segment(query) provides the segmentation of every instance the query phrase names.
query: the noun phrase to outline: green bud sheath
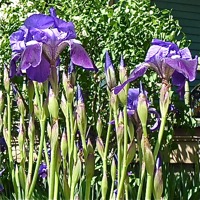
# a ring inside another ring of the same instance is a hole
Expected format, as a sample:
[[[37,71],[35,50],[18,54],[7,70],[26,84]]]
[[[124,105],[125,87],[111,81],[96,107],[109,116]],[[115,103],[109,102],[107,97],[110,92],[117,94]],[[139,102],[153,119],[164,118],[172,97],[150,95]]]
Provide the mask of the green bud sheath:
[[[118,93],[118,97],[120,101],[123,105],[126,105],[127,103],[127,96],[124,88]]]
[[[85,171],[86,169],[86,177],[90,180],[91,180],[94,174],[95,166],[95,160],[94,153],[89,153],[86,160],[85,167],[86,165]]]
[[[123,125],[122,123],[118,125],[116,133],[117,135],[117,141],[121,142],[123,138],[124,134],[124,123]]]
[[[148,173],[152,176],[153,176],[154,171],[155,163],[152,151],[151,150],[150,144],[148,140],[148,138],[143,135],[142,138],[141,144],[142,148],[143,155],[146,169]]]
[[[88,153],[92,153],[93,155],[94,151],[90,138],[88,138],[87,147],[87,151]]]
[[[108,87],[110,90],[111,92],[112,88],[114,88],[116,85],[116,81],[115,72],[113,68],[111,67],[109,67],[107,71],[106,78],[106,80]]]
[[[4,108],[4,96],[2,91],[0,89],[0,113],[2,113]]]
[[[55,95],[51,89],[50,88],[49,95],[49,99],[48,106],[49,112],[52,117],[54,120],[58,119],[59,106],[57,100],[56,96]]]
[[[85,104],[83,103],[78,103],[76,113],[77,113],[76,117],[77,115],[77,124],[79,131],[80,129],[81,134],[84,134],[84,138],[85,137],[87,126],[87,121],[85,108]]]
[[[19,176],[19,180],[20,184],[23,189],[24,191],[25,189],[26,177],[25,173],[24,168],[21,167],[23,166],[19,166],[19,172],[18,170]]]
[[[23,102],[20,96],[19,98],[18,96],[17,100],[17,104],[19,111],[22,116],[24,115],[25,107]]]
[[[35,128],[34,117],[31,117],[29,121],[28,132],[28,136],[30,141],[33,142],[34,141],[35,133]]]
[[[7,93],[11,92],[10,91],[10,80],[8,75],[8,71],[6,67],[4,69],[4,87]]]
[[[102,193],[102,199],[106,199],[106,197],[108,186],[107,176],[104,172],[101,185]]]
[[[65,132],[63,132],[61,140],[61,149],[62,155],[65,159],[67,155],[68,146],[67,143],[67,136]]]
[[[96,144],[97,150],[103,160],[104,152],[104,145],[102,140],[99,136],[96,141]]]
[[[63,113],[66,118],[67,118],[67,102],[65,97],[63,93],[62,92],[61,102],[60,106]]]
[[[131,142],[134,138],[134,134],[135,130],[132,122],[130,118],[128,120],[128,125],[129,129],[128,130],[130,140]]]
[[[127,154],[127,166],[131,163],[134,157],[135,157],[136,149],[135,141],[133,139],[132,142],[129,144]]]
[[[96,127],[98,135],[98,137],[101,137],[103,125],[102,126],[102,121],[100,116],[99,115],[97,122]]]
[[[125,67],[120,67],[119,72],[119,78],[121,83],[125,82],[127,79],[127,71]]]
[[[72,185],[75,187],[76,184],[80,178],[81,174],[81,168],[82,168],[80,159],[78,158],[76,163],[74,167],[73,168],[73,173],[72,177],[73,177],[72,181]]]
[[[111,176],[113,183],[115,181],[116,177],[116,165],[114,157],[113,156],[111,167]]]
[[[157,199],[161,199],[163,191],[163,182],[162,175],[162,171],[161,167],[157,170],[156,171],[154,178],[154,190],[153,195],[154,193],[154,198],[157,200]]]
[[[34,96],[34,90],[35,92],[34,87],[34,85],[32,81],[30,79],[28,82],[28,89],[27,87],[28,96],[30,103],[32,101]]]
[[[138,99],[138,104],[137,109],[138,115],[142,125],[142,127],[146,127],[147,120],[148,114],[148,109],[146,96],[142,93],[140,93]]]
[[[53,148],[57,143],[58,141],[58,133],[59,131],[58,120],[56,120],[53,125],[51,131],[51,144]]]
[[[160,108],[161,116],[166,116],[166,115],[168,111],[168,107],[170,103],[170,84],[162,83],[162,86],[160,92]]]
[[[110,99],[110,103],[111,107],[114,111],[116,111],[118,107],[118,96],[114,94],[114,91],[113,91],[109,94],[111,95]]]

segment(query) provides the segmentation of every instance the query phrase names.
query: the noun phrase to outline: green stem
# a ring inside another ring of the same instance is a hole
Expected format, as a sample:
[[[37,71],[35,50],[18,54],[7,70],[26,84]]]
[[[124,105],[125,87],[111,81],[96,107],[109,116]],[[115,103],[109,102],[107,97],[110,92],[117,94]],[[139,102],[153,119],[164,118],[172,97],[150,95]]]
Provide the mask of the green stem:
[[[36,166],[34,173],[32,182],[30,188],[28,195],[28,199],[30,199],[32,195],[37,179],[38,175],[38,172],[42,156],[43,147],[44,139],[45,131],[45,127],[46,119],[41,119],[40,122],[40,126],[41,130],[40,139],[39,149],[37,161]]]
[[[153,175],[151,175],[147,173],[147,181],[146,190],[146,194],[145,199],[147,200],[151,200],[152,194],[153,180]]]
[[[166,115],[161,118],[161,123],[159,132],[158,137],[154,151],[154,158],[156,161],[157,157],[161,144],[163,135],[165,127],[165,123],[166,123],[167,116]]]
[[[44,148],[44,150],[45,158],[48,172],[50,170],[50,166],[49,161],[48,152],[45,136],[44,139],[44,146],[43,144]],[[49,176],[47,176],[47,180],[49,184]]]
[[[140,169],[141,173],[140,178],[140,182],[138,191],[137,196],[137,200],[140,200],[142,195],[144,181],[145,173],[145,166],[144,169],[142,169],[142,165],[140,165],[141,167]]]
[[[52,148],[51,152],[51,156],[50,171],[49,187],[49,197],[47,198],[52,199],[53,199],[53,198],[55,194],[54,193],[55,177],[56,166],[57,162],[56,164],[57,158],[57,150],[58,142],[56,141]]]
[[[113,198],[114,188],[114,184],[115,184],[113,180],[112,182],[110,194],[109,200],[113,200],[113,199],[112,196]]]
[[[56,171],[55,174],[55,179],[54,192],[54,200],[57,200],[58,199],[57,195],[58,197],[58,186],[59,182],[58,171]]]
[[[107,132],[106,139],[105,147],[104,152],[103,163],[103,167],[105,173],[107,170],[107,159],[108,149],[110,136],[111,130],[111,123],[109,123]],[[109,122],[112,120],[112,111],[110,107],[109,111],[110,109],[109,116]]]
[[[85,196],[85,200],[90,200],[90,194],[91,184],[91,180],[93,179],[86,177],[86,187]]]
[[[12,181],[14,188],[14,189],[16,196],[17,200],[19,198],[17,194],[18,188],[16,184],[14,168],[14,164],[12,154],[11,137],[11,102],[10,95],[11,94],[7,93],[7,121],[8,119],[7,124],[7,143],[8,149],[9,163],[11,171]]]
[[[127,174],[127,156],[128,140],[128,135],[127,128],[128,124],[127,115],[127,105],[125,105],[123,109],[124,119],[124,142],[123,159],[123,166],[122,170],[121,179],[119,185],[117,197],[117,200],[119,200],[121,198],[123,190],[124,184],[125,179]]]

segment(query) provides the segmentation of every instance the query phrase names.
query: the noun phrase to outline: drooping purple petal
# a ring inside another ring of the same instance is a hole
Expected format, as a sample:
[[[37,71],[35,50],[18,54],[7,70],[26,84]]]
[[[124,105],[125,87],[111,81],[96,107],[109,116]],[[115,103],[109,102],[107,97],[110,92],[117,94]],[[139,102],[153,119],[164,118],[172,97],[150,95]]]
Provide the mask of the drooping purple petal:
[[[17,76],[17,64],[16,64],[18,60],[19,62],[19,60],[21,56],[21,54],[19,53],[16,54],[14,54],[11,59],[10,64],[10,69],[9,74],[10,78],[13,78],[16,74]]]
[[[82,67],[89,70],[93,70],[97,71],[97,69],[93,63],[85,49],[80,45],[81,44],[75,43],[73,42],[71,45],[71,50],[70,55],[71,53],[71,59],[73,63],[74,64]]]
[[[196,73],[198,65],[198,58],[196,55],[195,59],[192,59],[188,60],[180,58],[176,58],[172,59],[173,58],[167,58],[165,59],[165,63],[169,65],[170,67],[174,68],[177,72],[181,73],[190,81],[194,81],[196,77]]]
[[[177,87],[177,92],[179,95],[180,99],[183,99],[184,98],[185,90],[185,83],[186,79],[184,75],[176,71],[175,71],[172,76],[172,81],[173,85],[177,86],[178,88]]]
[[[147,70],[149,65],[147,63],[143,63],[136,66],[136,67],[125,82],[119,86],[116,86],[114,90],[114,93],[117,94],[125,87],[125,85],[133,81],[142,76],[146,73]]]
[[[138,101],[139,92],[139,88],[132,88],[128,90],[127,104],[127,108],[130,110],[135,110],[137,109]]]
[[[53,27],[54,23],[54,19],[53,17],[42,14],[34,14],[32,15],[25,20],[24,24],[28,29],[31,28],[45,29],[48,28]]]
[[[22,70],[26,70],[27,69],[31,66],[34,67],[38,66],[41,61],[42,49],[42,43],[40,43],[36,41],[31,41],[27,43],[27,46],[25,50],[22,55],[20,66]]]
[[[47,58],[42,57],[41,62],[37,67],[32,67],[32,66],[27,69],[26,71],[27,75],[31,80],[39,82],[45,82],[48,78],[50,74],[50,63],[45,59]]]
[[[155,115],[155,117],[156,121],[152,127],[150,127],[150,129],[152,132],[158,130],[160,127],[161,122],[160,118],[161,118],[159,113],[157,112],[155,108],[149,107],[148,111],[150,111],[148,112]]]

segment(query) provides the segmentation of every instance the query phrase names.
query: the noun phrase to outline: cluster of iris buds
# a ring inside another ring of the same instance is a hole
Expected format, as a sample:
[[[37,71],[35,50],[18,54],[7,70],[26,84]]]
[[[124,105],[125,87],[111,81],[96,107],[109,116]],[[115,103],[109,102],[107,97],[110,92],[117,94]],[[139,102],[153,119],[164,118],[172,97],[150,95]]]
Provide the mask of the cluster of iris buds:
[[[140,172],[137,197],[130,198],[141,199],[145,187],[145,199],[151,199],[152,195],[157,199],[161,199],[163,191],[162,170],[161,160],[159,155],[171,96],[171,83],[177,86],[179,95],[183,99],[185,82],[195,80],[198,62],[196,56],[193,60],[188,48],[180,49],[176,44],[156,39],[152,41],[144,62],[136,66],[129,76],[122,56],[119,71],[119,82],[116,78],[115,70],[107,50],[105,56],[105,75],[109,100],[109,121],[106,127],[106,137],[104,142],[102,134],[105,130],[100,115],[96,124],[96,149],[87,134],[88,130],[87,114],[81,87],[76,82],[76,74],[75,67],[79,66],[85,69],[97,71],[96,67],[86,51],[76,37],[75,29],[72,22],[66,22],[56,16],[55,10],[51,7],[50,15],[40,14],[33,14],[25,20],[24,25],[10,36],[12,55],[9,71],[5,68],[4,79],[4,84],[6,95],[6,107],[0,102],[1,119],[4,136],[8,148],[9,162],[9,167],[16,199],[32,199],[37,192],[35,187],[39,178],[47,179],[48,188],[48,199],[73,199],[79,195],[78,186],[84,181],[84,199],[91,199],[91,187],[96,167],[95,156],[100,156],[102,163],[101,199],[129,199],[129,185],[128,168],[133,161],[139,163]],[[142,83],[139,88],[129,88],[130,83],[144,75],[149,68],[157,72],[160,78],[160,111],[153,108]],[[17,164],[13,156],[11,143],[14,129],[12,116],[13,98],[17,99],[17,105],[19,117],[18,132],[18,139],[20,158]],[[66,72],[59,71],[61,54],[67,47],[70,52],[70,63]],[[149,135],[151,131],[158,133],[158,138],[155,147],[150,144]],[[23,86],[21,91],[12,80],[18,76],[23,76]],[[155,124],[151,127],[147,126],[148,120],[152,112],[155,117]],[[110,149],[110,140],[111,136],[115,138],[115,144]],[[113,154],[112,159],[107,158],[112,149]],[[81,144],[81,148],[77,147],[77,139]],[[112,182],[110,187],[107,181],[111,178]],[[50,151],[47,147],[47,139],[50,144]],[[38,137],[40,143],[35,145]],[[97,149],[98,155],[94,154]],[[145,186],[145,175],[147,181]]]

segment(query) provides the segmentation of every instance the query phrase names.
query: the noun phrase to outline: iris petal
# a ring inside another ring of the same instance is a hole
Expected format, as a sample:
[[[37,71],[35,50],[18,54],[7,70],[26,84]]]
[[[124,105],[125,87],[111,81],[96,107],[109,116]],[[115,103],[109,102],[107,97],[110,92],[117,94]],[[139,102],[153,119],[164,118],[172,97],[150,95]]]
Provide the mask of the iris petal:
[[[25,20],[24,25],[28,28],[33,28],[44,29],[52,27],[54,24],[54,19],[53,17],[42,14],[34,14],[32,15]]]
[[[160,115],[156,110],[155,108],[150,108],[148,109],[149,113],[156,115],[155,116],[156,121],[155,124],[151,127],[150,128],[150,129],[152,132],[158,130],[160,127],[161,120],[160,119]]]
[[[23,70],[27,69],[31,66],[34,67],[38,66],[41,61],[42,49],[42,43],[41,43],[34,41],[29,41],[31,42],[27,43],[27,46],[25,50],[22,55],[21,68]]]
[[[87,52],[86,51],[80,44],[76,43],[73,42],[71,45],[71,60],[73,63],[74,64],[82,67],[86,69],[93,70],[97,70],[97,69],[94,65]]]
[[[173,68],[178,72],[183,74],[189,81],[193,81],[195,80],[198,63],[198,59],[196,55],[195,59],[185,60],[187,59],[177,58],[174,59],[168,58],[165,59],[165,63],[169,65],[169,66]]]
[[[114,93],[117,94],[124,88],[126,84],[135,80],[139,77],[143,76],[146,72],[147,69],[149,65],[147,63],[143,63],[136,66],[136,67],[130,75],[128,79],[122,84],[120,86],[116,86],[114,90]]]
[[[27,69],[26,71],[27,75],[31,80],[39,82],[43,82],[47,80],[50,74],[50,63],[43,57],[42,56],[41,63],[36,67],[32,67],[32,66]]]

